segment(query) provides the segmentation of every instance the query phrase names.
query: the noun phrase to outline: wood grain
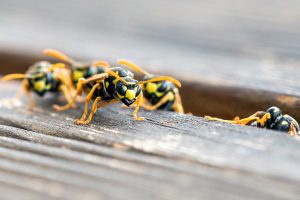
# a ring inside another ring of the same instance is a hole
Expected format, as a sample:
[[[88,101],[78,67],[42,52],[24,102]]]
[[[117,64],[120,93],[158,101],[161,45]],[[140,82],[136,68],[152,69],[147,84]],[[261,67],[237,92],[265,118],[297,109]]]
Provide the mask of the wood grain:
[[[8,108],[2,105],[0,109],[0,158],[0,183],[20,194],[28,194],[28,198],[39,199],[39,194],[51,198],[58,197],[64,199],[96,199],[101,197],[105,199],[197,199],[201,198],[218,199],[238,199],[242,197],[246,199],[295,199],[299,198],[298,186],[300,178],[300,174],[297,170],[300,162],[300,156],[295,153],[299,147],[299,140],[278,132],[248,127],[228,125],[221,123],[206,122],[202,118],[186,115],[180,115],[170,112],[151,112],[141,111],[140,115],[145,116],[146,120],[142,122],[135,122],[131,115],[132,110],[114,106],[105,108],[98,112],[90,125],[86,126],[78,126],[73,124],[73,119],[80,116],[82,110],[73,110],[62,113],[55,113],[50,106],[55,102],[52,98],[38,99],[38,107],[33,111],[29,111],[24,107]],[[12,94],[17,88],[9,83],[4,90],[1,101]],[[17,179],[23,179],[22,185]]]

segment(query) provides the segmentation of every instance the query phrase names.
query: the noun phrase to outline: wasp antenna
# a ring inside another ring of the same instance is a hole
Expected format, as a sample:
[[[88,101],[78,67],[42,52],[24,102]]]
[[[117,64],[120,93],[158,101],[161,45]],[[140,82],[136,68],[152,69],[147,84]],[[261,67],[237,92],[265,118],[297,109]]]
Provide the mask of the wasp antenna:
[[[121,59],[120,58],[117,62],[117,64],[121,64],[126,66],[131,69],[135,71],[143,74],[147,76],[150,76],[150,74],[142,69],[140,67],[133,63],[127,60]]]
[[[65,68],[65,64],[61,63],[55,63],[57,64],[53,64],[49,67],[49,71],[52,72],[56,69],[59,68]]]
[[[76,62],[71,58],[60,52],[52,49],[44,49],[43,52],[44,55],[50,56],[69,63],[71,64]]]
[[[101,66],[109,68],[110,66],[108,62],[104,61],[100,60],[102,61],[97,61],[93,62],[92,66]]]
[[[115,77],[116,77],[116,79],[121,81],[127,84],[127,81],[122,78],[116,73],[113,71],[107,71],[106,73]]]
[[[181,87],[181,83],[177,80],[172,77],[168,76],[158,76],[160,77],[156,77],[143,81],[139,81],[140,84],[143,84],[149,82],[164,81],[168,81],[174,83],[177,87]]]
[[[59,68],[64,68],[67,66],[65,64],[61,63],[56,63],[54,64],[49,67],[49,71],[52,72],[56,69]]]
[[[0,80],[3,81],[7,81],[15,79],[22,79],[27,78],[26,74],[10,74],[5,76]]]

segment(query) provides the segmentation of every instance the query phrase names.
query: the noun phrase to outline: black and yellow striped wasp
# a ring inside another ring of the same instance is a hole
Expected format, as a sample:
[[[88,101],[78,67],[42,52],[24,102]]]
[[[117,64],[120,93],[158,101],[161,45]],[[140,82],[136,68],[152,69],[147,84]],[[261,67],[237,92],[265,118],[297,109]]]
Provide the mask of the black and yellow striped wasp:
[[[166,76],[156,77],[143,81],[138,81],[134,79],[134,75],[132,72],[121,67],[114,67],[107,69],[105,73],[97,74],[91,77],[87,78],[80,78],[77,85],[77,93],[69,103],[64,106],[55,106],[58,111],[66,110],[72,107],[75,102],[77,97],[82,94],[83,90],[87,93],[84,111],[80,119],[75,120],[75,124],[88,124],[91,120],[93,116],[97,109],[102,108],[112,103],[121,102],[128,107],[132,105],[136,105],[133,114],[134,120],[143,120],[143,117],[137,117],[137,113],[142,102],[143,98],[143,93],[142,89],[143,85],[147,83],[160,81],[167,80],[173,83],[179,87],[181,86],[180,82],[175,79],[171,77]],[[89,115],[87,118],[88,111],[88,107],[89,103],[93,99],[94,101]]]
[[[51,64],[50,62],[46,61],[41,61],[36,63],[29,67],[25,74],[10,74],[3,77],[1,81],[6,81],[16,79],[23,79],[22,87],[17,96],[18,99],[22,97],[23,92],[25,91],[28,97],[29,101],[29,108],[31,109],[34,107],[35,103],[32,97],[30,92],[32,91],[40,96],[44,96],[45,93],[50,92],[62,92],[64,96],[67,101],[71,101],[72,97],[72,92],[75,93],[75,88],[73,88],[72,81],[70,77],[70,70],[66,69],[64,64],[62,63]]]
[[[53,57],[70,65],[71,72],[71,76],[74,84],[78,84],[77,83],[80,78],[88,78],[96,74],[100,74],[105,72],[109,67],[109,64],[105,61],[101,60],[92,62],[84,62],[76,61],[64,54],[56,50],[50,49],[45,49],[42,54]]]
[[[295,119],[289,115],[285,114],[283,115],[281,110],[277,107],[273,106],[264,111],[258,111],[252,115],[248,117],[243,119],[239,119],[239,117],[237,117],[233,120],[225,120],[217,118],[213,118],[205,115],[205,119],[210,120],[225,122],[235,124],[247,125],[261,128],[265,128],[270,129],[286,132],[290,135],[292,136],[299,135],[299,129],[300,131],[299,125]]]
[[[142,87],[143,88],[144,98],[145,96],[144,101],[141,106],[147,110],[152,110],[159,109],[163,110],[174,111],[178,113],[184,113],[184,111],[179,91],[175,84],[167,79],[164,80],[147,82],[147,80],[157,77],[141,69],[140,67],[133,63],[129,61],[125,60],[120,60],[116,63],[123,65],[124,65],[144,75],[143,79],[145,82]]]

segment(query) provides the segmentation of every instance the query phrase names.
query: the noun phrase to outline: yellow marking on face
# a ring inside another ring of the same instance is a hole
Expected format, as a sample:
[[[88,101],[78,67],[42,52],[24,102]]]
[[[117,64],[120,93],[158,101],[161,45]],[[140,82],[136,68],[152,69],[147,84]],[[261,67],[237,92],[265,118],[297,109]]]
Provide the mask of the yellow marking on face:
[[[160,97],[164,95],[164,93],[162,92],[157,92],[154,94],[158,97]]]
[[[45,90],[49,90],[51,88],[51,84],[47,84],[45,88],[47,89]]]
[[[157,84],[149,82],[146,86],[146,91],[149,93],[155,93],[156,92],[158,88]]]
[[[127,89],[127,87],[123,85],[122,86],[123,91],[126,91]]]
[[[271,116],[269,112],[268,114],[267,112],[266,117],[263,117],[260,122],[260,123],[262,126],[265,125],[266,121],[271,118]]]
[[[287,121],[283,121],[282,120],[281,125],[288,125],[288,122]]]
[[[124,96],[119,94],[118,92],[117,95],[119,99],[123,99],[124,97]]]
[[[72,79],[77,82],[80,78],[84,77],[84,73],[80,71],[77,71],[75,70],[72,75]]]
[[[108,80],[105,84],[105,87],[108,88],[109,87],[109,83]]]
[[[136,93],[135,90],[127,90],[125,94],[125,97],[130,100],[132,100],[136,97]]]
[[[170,93],[173,95],[170,95],[169,100],[172,101],[173,101],[175,97],[173,93]]]
[[[39,91],[43,91],[44,90],[46,86],[44,81],[38,81],[34,83],[34,90]]]
[[[113,84],[116,84],[118,80],[116,78],[114,81],[113,79]]]

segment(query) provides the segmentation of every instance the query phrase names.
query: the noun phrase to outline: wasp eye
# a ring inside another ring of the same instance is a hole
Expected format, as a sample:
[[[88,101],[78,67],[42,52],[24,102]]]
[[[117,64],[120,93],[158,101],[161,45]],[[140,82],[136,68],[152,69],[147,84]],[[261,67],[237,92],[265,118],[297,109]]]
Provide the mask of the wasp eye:
[[[122,82],[118,82],[116,85],[116,89],[119,94],[124,96],[126,92],[127,88],[128,89]]]
[[[127,87],[123,85],[121,88],[120,92],[124,93],[124,95],[127,89]]]

